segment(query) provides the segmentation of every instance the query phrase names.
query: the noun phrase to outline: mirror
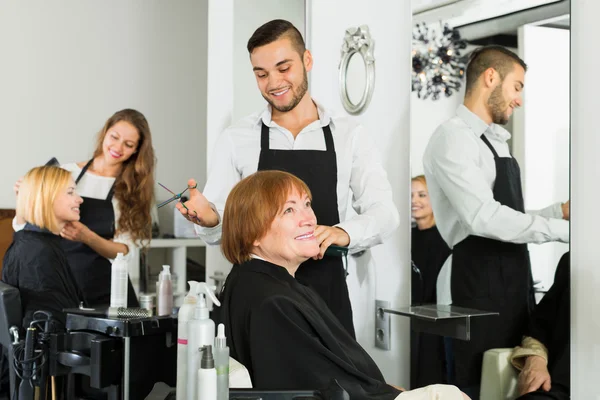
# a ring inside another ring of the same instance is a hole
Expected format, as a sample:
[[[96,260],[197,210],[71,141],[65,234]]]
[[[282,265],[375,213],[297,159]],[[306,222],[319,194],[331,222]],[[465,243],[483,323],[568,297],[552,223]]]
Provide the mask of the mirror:
[[[339,86],[341,101],[346,111],[352,115],[358,115],[365,111],[369,104],[373,93],[375,82],[375,71],[374,42],[371,37],[368,26],[364,25],[357,28],[350,28],[346,30],[345,36],[341,52],[341,59],[339,69]]]
[[[366,76],[367,70],[365,63],[359,53],[354,53],[350,58],[348,62],[347,72],[347,76],[352,77],[357,77],[360,79],[348,79],[346,82],[346,89],[349,101],[353,104],[359,104],[365,91],[366,85],[364,78]]]
[[[503,127],[512,135],[507,142],[510,153],[519,163],[525,210],[537,210],[569,199],[570,89],[569,80],[570,1],[507,2],[471,1],[468,7],[463,2],[413,1],[413,66],[411,104],[411,178],[424,173],[423,159],[432,134],[441,124],[457,115],[457,109],[464,101],[466,79],[461,74],[471,52],[485,45],[501,45],[518,55],[527,65],[522,107],[516,109]],[[535,291],[535,299],[538,303],[553,283],[555,271],[561,256],[570,249],[567,243],[549,242],[541,245],[528,244]],[[413,259],[421,274],[413,274],[411,292],[420,294],[423,287],[435,296],[436,280],[449,251],[437,251],[438,258],[432,256],[436,251],[430,247],[423,248],[420,262],[414,259],[420,246],[431,246],[431,243],[415,242],[423,240],[422,231],[413,217]],[[432,52],[435,64],[428,73],[422,56]],[[411,215],[419,218],[420,204],[411,208]],[[422,190],[428,190],[425,182],[416,185]],[[423,35],[424,25],[429,30]]]

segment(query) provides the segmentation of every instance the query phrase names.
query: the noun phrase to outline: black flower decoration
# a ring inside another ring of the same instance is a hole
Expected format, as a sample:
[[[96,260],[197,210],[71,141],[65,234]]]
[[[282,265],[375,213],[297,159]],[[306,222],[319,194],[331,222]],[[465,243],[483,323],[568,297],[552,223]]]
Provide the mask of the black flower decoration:
[[[460,54],[467,46],[466,41],[461,39],[459,31],[451,28],[447,24],[443,24],[438,31],[430,29],[425,23],[417,24],[413,31],[412,72],[412,91],[417,92],[417,96],[424,99],[431,98],[436,101],[443,92],[447,98],[460,89],[465,72],[465,57]]]

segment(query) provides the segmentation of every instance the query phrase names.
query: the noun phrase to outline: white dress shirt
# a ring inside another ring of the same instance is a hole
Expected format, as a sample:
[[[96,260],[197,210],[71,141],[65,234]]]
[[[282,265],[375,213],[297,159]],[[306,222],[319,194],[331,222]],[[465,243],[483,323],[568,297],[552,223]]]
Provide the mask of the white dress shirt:
[[[318,109],[319,120],[315,121],[307,126],[294,138],[291,132],[271,121],[271,110],[268,106],[263,112],[254,114],[243,119],[225,130],[218,138],[214,151],[213,162],[209,169],[208,179],[203,194],[214,206],[215,211],[222,217],[226,199],[231,189],[242,179],[257,171],[261,146],[261,127],[263,122],[270,128],[269,141],[270,149],[289,150],[326,150],[323,127],[329,125],[332,132],[337,162],[337,198],[340,223],[336,225],[346,231],[350,238],[350,253],[358,252],[379,244],[399,226],[399,215],[392,198],[392,190],[372,139],[368,135],[360,124],[346,116],[336,117],[315,102]],[[220,241],[222,229],[221,223],[212,228],[205,228],[195,225],[198,235],[209,244],[215,244]],[[346,219],[351,194],[352,192],[352,207],[358,214]]]
[[[77,186],[76,192],[83,197],[105,200],[115,181],[115,177],[106,177],[93,174],[87,171],[82,177]],[[129,233],[117,233],[112,240],[117,243],[125,244],[128,247],[129,251],[125,258],[128,262],[132,258],[137,256],[136,247]],[[75,163],[69,163],[60,166],[71,173],[74,181],[76,180],[82,169]],[[115,216],[115,229],[118,229],[118,225],[120,214],[119,203],[115,196],[112,196],[112,203]],[[25,225],[16,224],[16,216],[13,220],[13,229],[16,231],[22,230]]]
[[[541,210],[522,213],[502,205],[493,198],[493,188],[496,176],[495,163],[493,153],[479,137],[484,134],[500,157],[511,157],[507,141],[510,137],[510,133],[500,126],[495,124],[488,125],[463,105],[457,108],[456,116],[439,126],[431,137],[424,154],[423,163],[429,193],[436,223],[442,237],[451,249],[469,235],[475,235],[511,243],[543,243],[552,241],[569,242],[569,222],[562,219],[561,203],[557,203]],[[451,304],[450,280],[452,260],[452,255],[446,260],[438,277],[437,286],[437,294],[438,304]]]

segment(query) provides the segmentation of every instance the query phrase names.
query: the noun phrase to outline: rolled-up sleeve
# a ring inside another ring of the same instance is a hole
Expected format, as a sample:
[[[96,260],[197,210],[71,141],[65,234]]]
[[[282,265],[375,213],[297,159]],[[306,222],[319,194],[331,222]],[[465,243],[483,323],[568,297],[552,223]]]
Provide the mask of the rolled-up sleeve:
[[[219,217],[219,223],[214,227],[206,228],[195,224],[194,227],[197,235],[209,245],[214,245],[220,243],[222,232],[222,223],[221,223],[227,197],[232,189],[241,179],[241,175],[236,166],[235,159],[236,161],[235,148],[232,142],[231,136],[226,129],[217,139],[213,153],[218,156],[213,157],[213,162],[209,169],[208,178],[203,193]]]
[[[364,250],[381,243],[395,231],[399,225],[399,213],[393,201],[392,190],[387,174],[380,162],[380,157],[372,140],[368,138],[362,126],[358,126],[355,130],[352,145],[352,164],[350,182],[350,188],[353,194],[352,205],[357,214],[349,219],[345,220],[337,225],[348,233],[350,240],[349,248],[352,253]]]

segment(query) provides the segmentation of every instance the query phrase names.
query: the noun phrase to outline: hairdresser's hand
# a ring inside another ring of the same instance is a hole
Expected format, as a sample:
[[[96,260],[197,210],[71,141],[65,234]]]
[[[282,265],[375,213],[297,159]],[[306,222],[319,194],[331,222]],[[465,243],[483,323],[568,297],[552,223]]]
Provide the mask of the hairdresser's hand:
[[[14,185],[13,189],[15,193],[16,196],[18,196],[19,191],[21,183],[22,183],[23,179],[23,177],[22,177],[18,179]]]
[[[320,253],[312,259],[322,259],[327,248],[331,245],[344,246],[348,246],[350,242],[350,238],[348,234],[342,229],[338,227],[332,227],[320,225],[317,225],[315,229],[314,234],[320,246]]]
[[[551,387],[551,379],[547,367],[547,361],[543,357],[537,356],[528,356],[524,366],[518,377],[518,385],[519,395],[521,395],[541,389],[545,391],[549,391]]]
[[[215,227],[219,222],[219,217],[215,211],[214,211],[206,198],[197,188],[192,188],[198,185],[194,179],[190,179],[188,182],[188,187],[193,189],[189,189],[189,200],[184,203],[178,202],[175,206],[186,219],[198,225],[205,227]]]
[[[568,220],[570,219],[570,200],[566,201],[568,202],[562,203],[562,205],[561,206],[563,215],[563,219]]]
[[[80,242],[87,244],[94,233],[85,225],[78,221],[73,221],[66,224],[60,233],[62,237],[68,240]]]

